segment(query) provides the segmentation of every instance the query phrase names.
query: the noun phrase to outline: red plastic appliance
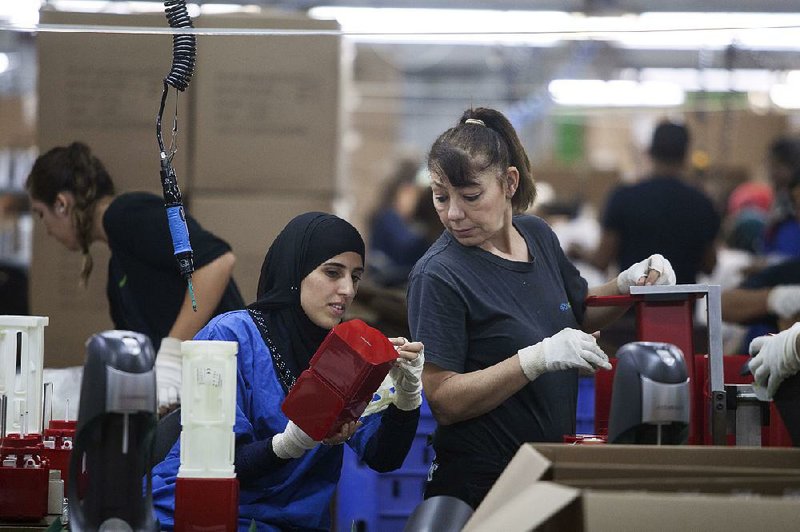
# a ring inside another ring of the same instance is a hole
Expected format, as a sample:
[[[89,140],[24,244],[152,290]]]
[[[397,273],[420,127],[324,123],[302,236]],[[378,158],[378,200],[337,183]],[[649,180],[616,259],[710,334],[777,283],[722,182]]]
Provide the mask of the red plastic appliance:
[[[0,458],[3,462],[0,471],[0,506],[0,519],[8,521],[39,521],[48,514],[49,462],[40,454],[43,448],[40,434],[21,435],[13,433],[5,436],[0,444]]]
[[[310,362],[310,367],[303,372],[289,392],[282,406],[283,412],[314,440],[321,440],[335,433],[342,424],[358,419],[396,360],[397,354],[391,343],[381,332],[356,319],[336,325],[325,338]]]

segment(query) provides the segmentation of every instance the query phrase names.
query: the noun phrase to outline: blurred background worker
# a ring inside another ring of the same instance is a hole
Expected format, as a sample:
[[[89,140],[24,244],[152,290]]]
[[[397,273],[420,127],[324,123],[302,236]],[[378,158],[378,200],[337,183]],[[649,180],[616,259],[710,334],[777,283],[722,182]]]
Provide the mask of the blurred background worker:
[[[796,174],[800,171],[800,138],[792,135],[782,135],[775,138],[769,145],[767,157],[768,177],[773,189],[775,198],[770,214],[769,221],[765,234],[764,251],[768,254],[778,254],[791,255],[791,249],[787,249],[784,242],[778,236],[784,224],[796,221],[797,211],[790,191],[796,178]]]
[[[612,191],[607,201],[602,221],[602,232],[599,245],[593,250],[572,249],[572,254],[589,262],[604,271],[613,264],[617,267],[636,263],[655,253],[662,253],[672,264],[679,284],[695,284],[698,272],[711,273],[716,263],[715,239],[720,228],[720,218],[711,201],[702,191],[683,181],[690,141],[689,129],[681,124],[665,121],[658,124],[653,133],[648,153],[653,164],[649,177],[634,185],[621,185]]]
[[[115,328],[140,332],[148,336],[157,352],[156,364],[159,392],[159,406],[163,408],[178,402],[181,377],[180,341],[190,339],[216,314],[245,307],[232,276],[235,258],[228,244],[202,228],[192,217],[187,215],[187,223],[194,252],[195,271],[193,279],[198,311],[193,311],[186,284],[176,265],[163,199],[153,194],[138,192],[115,195],[114,183],[102,163],[84,143],[74,142],[68,146],[56,147],[37,158],[26,183],[34,215],[42,221],[49,235],[70,250],[80,252],[85,256],[81,279],[85,284],[93,268],[90,246],[95,242],[103,242],[110,248],[111,256],[108,267],[107,295]]]
[[[369,243],[370,262],[368,272],[371,282],[386,287],[404,287],[412,267],[428,248],[431,243],[428,239],[421,224],[415,219],[417,206],[424,189],[416,182],[421,163],[413,159],[405,159],[398,162],[393,174],[385,185],[382,197],[369,219],[370,238]]]

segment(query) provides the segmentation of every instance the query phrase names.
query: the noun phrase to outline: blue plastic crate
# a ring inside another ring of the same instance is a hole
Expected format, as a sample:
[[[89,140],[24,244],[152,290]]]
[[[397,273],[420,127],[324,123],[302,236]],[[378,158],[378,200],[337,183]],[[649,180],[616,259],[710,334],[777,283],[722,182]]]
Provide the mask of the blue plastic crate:
[[[398,472],[387,473],[378,475],[378,515],[403,515],[408,517],[422,500],[426,481],[426,474],[410,474],[398,469]]]
[[[428,445],[428,436],[435,431],[436,424],[424,395],[418,428],[410,450],[401,468],[393,472],[380,474],[359,462],[354,452],[345,447],[341,478],[338,485],[335,522],[336,530],[340,532],[350,532],[351,528],[359,532],[401,532],[409,516],[422,500],[427,474],[434,455],[432,446]]]
[[[576,431],[578,433],[590,434],[594,432],[595,385],[594,376],[590,377],[579,377],[576,417],[577,424]]]

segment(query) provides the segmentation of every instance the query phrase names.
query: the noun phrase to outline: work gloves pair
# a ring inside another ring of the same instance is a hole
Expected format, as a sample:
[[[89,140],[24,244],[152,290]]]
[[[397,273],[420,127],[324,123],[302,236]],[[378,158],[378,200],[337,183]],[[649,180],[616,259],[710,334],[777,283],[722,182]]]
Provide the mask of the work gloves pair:
[[[753,357],[748,364],[750,370],[754,377],[755,385],[766,389],[767,398],[772,399],[783,381],[796,373],[800,372],[800,355],[797,350],[797,340],[800,333],[800,323],[795,323],[792,327],[775,335],[760,336],[752,340],[749,347],[749,352]]]
[[[547,372],[571,369],[578,369],[593,373],[600,368],[611,369],[608,357],[598,345],[595,337],[585,332],[570,328],[566,328],[534,345],[523,348],[518,353],[520,364],[527,378],[533,380]],[[643,285],[649,282],[655,285],[676,285],[676,277],[670,262],[660,254],[655,254],[633,265],[619,274],[616,281],[620,293],[628,294],[631,286]]]
[[[398,409],[408,411],[419,408],[422,402],[422,385],[421,378],[424,361],[424,350],[419,342],[409,342],[404,338],[392,338],[391,340],[398,352],[403,351],[418,353],[412,361],[399,356],[389,373],[395,391],[393,402]],[[317,441],[309,436],[290,419],[286,429],[272,438],[272,449],[278,457],[283,459],[298,458],[307,451],[314,448],[322,442]],[[332,443],[342,443],[342,441],[335,441]]]

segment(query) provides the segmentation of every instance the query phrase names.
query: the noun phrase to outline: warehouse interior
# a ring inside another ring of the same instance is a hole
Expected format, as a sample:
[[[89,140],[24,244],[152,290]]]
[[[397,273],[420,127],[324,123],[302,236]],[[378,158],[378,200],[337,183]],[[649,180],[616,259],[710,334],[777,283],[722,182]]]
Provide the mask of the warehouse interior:
[[[663,120],[684,124],[692,135],[684,180],[709,198],[721,221],[716,269],[698,276],[694,290],[671,292],[666,307],[681,299],[688,318],[664,318],[639,295],[636,318],[618,340],[610,331],[599,344],[609,350],[650,330],[660,337],[662,320],[690,321],[690,333],[664,333],[695,355],[724,354],[729,416],[737,411],[726,374],[747,359],[747,324],[726,323],[711,304],[723,289],[739,286],[752,262],[731,244],[733,192],[744,186],[771,187],[770,149],[777,138],[800,138],[800,2],[793,0],[644,1],[640,0],[223,0],[185,2],[197,42],[196,64],[188,88],[168,92],[163,127],[186,211],[229,245],[237,260],[232,274],[246,304],[256,301],[265,253],[289,220],[306,211],[332,212],[351,223],[369,243],[374,217],[401,168],[412,169],[417,217],[430,203],[430,177],[426,161],[432,143],[469,108],[486,107],[501,111],[515,128],[530,159],[538,197],[528,212],[548,219],[565,249],[597,247],[609,196],[618,186],[638,183],[653,169],[648,153],[654,129]],[[82,254],[58,245],[32,212],[26,182],[37,157],[57,146],[83,141],[103,161],[119,192],[163,193],[156,120],[173,57],[173,30],[164,15],[165,2],[150,0],[13,0],[0,8],[0,315],[47,316],[43,367],[58,371],[76,406],[88,338],[116,327],[107,298],[111,252],[103,243],[91,244],[94,272],[81,284]],[[712,411],[690,429],[691,454],[657,456],[631,447],[628,455],[609,446],[590,445],[598,431],[597,393],[606,393],[604,408],[610,408],[611,383],[581,376],[578,387],[578,445],[565,450],[554,445],[523,449],[476,513],[458,514],[460,507],[442,508],[469,530],[531,530],[539,526],[569,530],[744,529],[748,514],[763,516],[776,531],[796,518],[800,469],[787,434],[769,423],[779,417],[774,403],[761,403],[758,447],[781,447],[763,456],[727,436],[728,449],[720,449]],[[406,464],[394,473],[374,473],[346,451],[329,530],[414,530],[411,517],[422,498],[434,453],[428,437],[437,427],[436,412],[425,402]],[[378,287],[367,268],[364,283],[348,315],[373,325],[389,337],[410,337],[404,282]],[[723,369],[707,358],[708,375],[692,371],[693,415],[714,403]],[[577,267],[592,287],[618,275],[627,265],[597,268],[588,262]],[[444,227],[428,208],[428,230],[438,237]],[[740,505],[731,492],[759,494]],[[674,494],[701,493],[696,506]],[[675,478],[657,488],[656,474]],[[534,501],[546,501],[543,510],[529,510]]]

